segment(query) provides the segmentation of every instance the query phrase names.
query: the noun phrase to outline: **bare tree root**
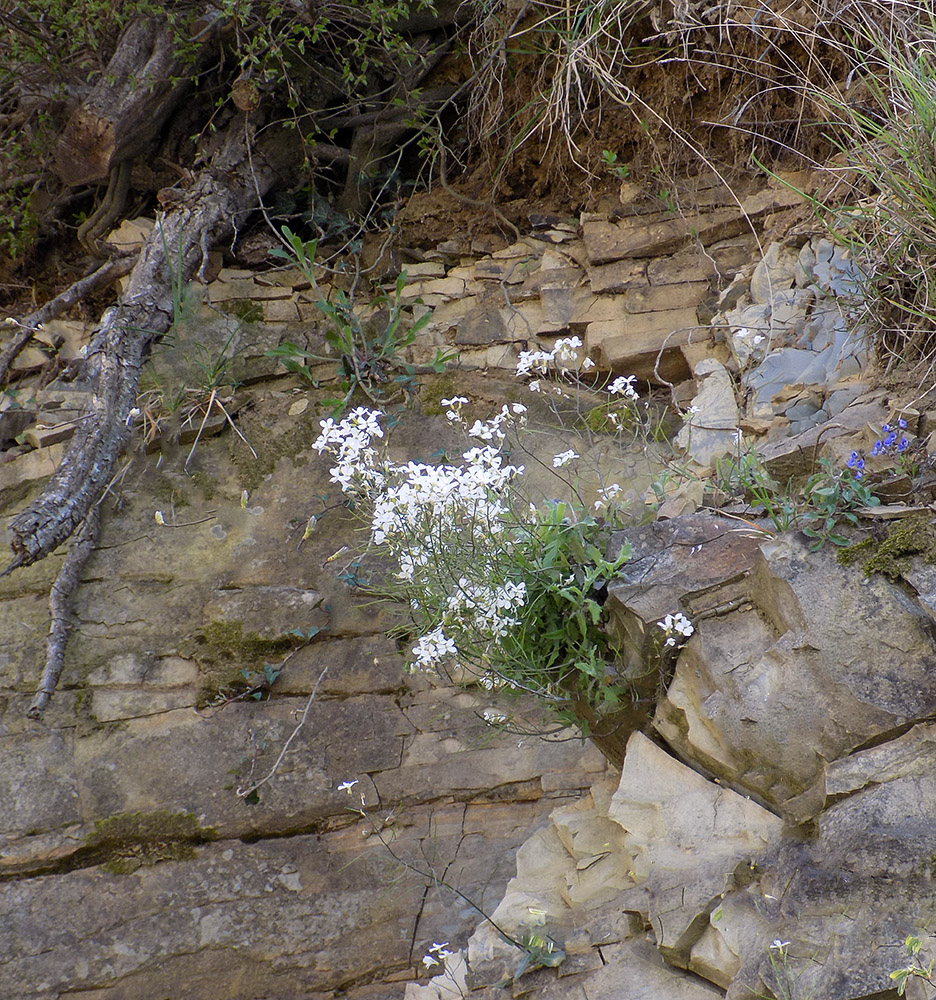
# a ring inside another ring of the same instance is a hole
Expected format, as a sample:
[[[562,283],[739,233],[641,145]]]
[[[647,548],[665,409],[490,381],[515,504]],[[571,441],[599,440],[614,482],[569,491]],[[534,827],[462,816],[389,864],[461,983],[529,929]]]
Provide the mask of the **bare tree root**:
[[[0,385],[4,384],[12,363],[42,324],[61,315],[91,293],[130,272],[137,258],[133,255],[109,260],[90,274],[78,280],[57,296],[46,303],[39,309],[18,321],[19,330],[12,343],[0,356]]]
[[[179,291],[203,258],[203,248],[220,242],[253,210],[280,175],[296,163],[298,153],[293,137],[284,130],[268,129],[260,142],[255,140],[255,128],[265,123],[239,114],[232,119],[209,164],[179,202],[159,220],[143,248],[119,304],[107,310],[88,350],[87,372],[92,388],[89,412],[80,423],[67,454],[39,497],[11,521],[13,559],[0,576],[42,559],[72,535],[104,493],[129,436],[128,417],[136,402],[140,370],[151,342],[169,329]]]
[[[96,544],[100,523],[100,505],[95,505],[88,513],[67,555],[60,572],[52,586],[50,596],[51,623],[47,646],[46,662],[37,691],[27,710],[27,718],[39,721],[56,688],[63,668],[65,650],[71,626],[71,598],[78,586],[83,569]]]

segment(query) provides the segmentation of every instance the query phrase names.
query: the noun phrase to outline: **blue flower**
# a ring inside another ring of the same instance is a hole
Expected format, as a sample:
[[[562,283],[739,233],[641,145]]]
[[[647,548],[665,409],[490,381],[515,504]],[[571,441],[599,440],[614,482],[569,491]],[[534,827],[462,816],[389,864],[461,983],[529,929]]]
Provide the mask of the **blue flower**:
[[[882,435],[886,435],[890,433],[892,429],[890,425],[885,423],[882,428]]]
[[[898,420],[898,426],[901,430],[906,429],[907,423],[905,419],[901,417]]]
[[[872,456],[875,457],[879,456],[884,450],[884,445],[881,440],[876,441],[872,450]]]
[[[901,438],[897,448],[898,453],[901,453],[905,451],[909,448],[909,442],[906,437]]]
[[[895,431],[891,431],[883,441],[883,448],[888,449],[894,445],[897,439],[897,435]]]
[[[858,462],[860,457],[858,451],[853,451],[850,456],[846,464],[848,468],[855,468]]]

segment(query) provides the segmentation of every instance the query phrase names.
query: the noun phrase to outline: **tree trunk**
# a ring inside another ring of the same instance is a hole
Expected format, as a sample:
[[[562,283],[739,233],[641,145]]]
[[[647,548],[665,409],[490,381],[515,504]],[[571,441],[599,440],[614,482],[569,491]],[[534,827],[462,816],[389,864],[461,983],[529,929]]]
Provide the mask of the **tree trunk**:
[[[188,80],[210,48],[209,43],[215,34],[216,16],[202,24],[197,40],[202,49],[196,56],[180,57],[178,40],[174,38],[171,26],[163,20],[142,17],[131,22],[124,31],[105,73],[88,97],[72,115],[57,143],[54,169],[69,187],[106,178],[112,167],[145,151],[190,88]]]

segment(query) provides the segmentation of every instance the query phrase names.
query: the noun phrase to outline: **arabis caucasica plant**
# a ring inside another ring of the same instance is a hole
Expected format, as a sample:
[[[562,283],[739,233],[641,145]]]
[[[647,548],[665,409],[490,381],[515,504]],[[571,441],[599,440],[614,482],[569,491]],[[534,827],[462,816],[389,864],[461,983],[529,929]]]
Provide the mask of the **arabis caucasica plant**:
[[[594,510],[577,501],[550,500],[537,506],[522,490],[524,467],[507,461],[505,442],[524,432],[528,409],[520,403],[505,404],[491,420],[470,422],[463,415],[465,396],[441,400],[449,420],[464,429],[468,445],[458,464],[395,463],[387,456],[383,413],[358,407],[341,420],[325,419],[315,449],[332,457],[331,479],[368,523],[371,546],[389,555],[393,574],[381,590],[409,606],[415,637],[410,656],[413,669],[467,671],[480,685],[528,690],[545,699],[565,719],[574,717],[569,706],[583,697],[591,706],[613,710],[626,692],[615,681],[614,664],[619,654],[605,627],[604,587],[631,554],[626,544],[614,561],[605,557],[617,484],[604,490]],[[557,343],[553,351],[520,356],[520,375],[546,374],[557,359],[568,361],[581,344],[574,338]],[[571,450],[555,456],[553,464],[559,470],[579,457]],[[631,381],[614,385],[623,405],[630,402]]]

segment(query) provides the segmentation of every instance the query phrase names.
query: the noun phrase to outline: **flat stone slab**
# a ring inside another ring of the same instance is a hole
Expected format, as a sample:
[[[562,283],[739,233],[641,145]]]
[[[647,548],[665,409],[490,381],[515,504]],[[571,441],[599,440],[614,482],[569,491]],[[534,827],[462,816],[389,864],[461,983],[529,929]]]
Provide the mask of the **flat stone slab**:
[[[683,218],[672,218],[666,213],[655,216],[643,216],[616,223],[603,221],[585,222],[582,227],[583,237],[589,261],[593,265],[605,264],[626,258],[654,257],[673,253],[694,241],[700,241],[703,245],[743,233],[750,225],[738,209],[723,209],[709,213]]]

